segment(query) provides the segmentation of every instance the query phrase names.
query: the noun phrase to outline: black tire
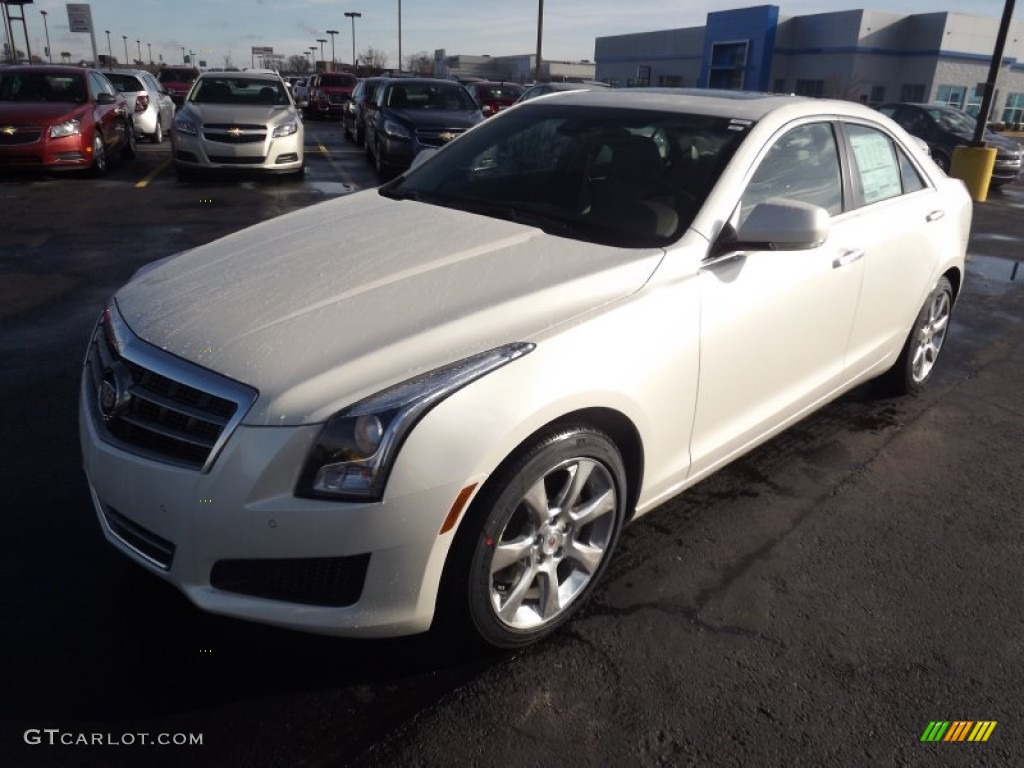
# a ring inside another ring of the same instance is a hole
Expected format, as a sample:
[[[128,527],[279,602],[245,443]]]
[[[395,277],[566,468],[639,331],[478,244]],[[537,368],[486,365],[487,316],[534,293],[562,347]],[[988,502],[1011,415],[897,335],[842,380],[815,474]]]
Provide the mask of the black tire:
[[[121,152],[121,156],[124,161],[130,161],[137,155],[137,142],[133,124],[130,120],[125,127],[125,140]]]
[[[108,168],[108,159],[104,139],[97,129],[94,133],[93,144],[93,157],[90,169],[90,175],[96,178],[100,178],[106,175]]]
[[[882,378],[881,382],[887,394],[900,395],[917,394],[921,392],[934,371],[934,367],[948,332],[953,302],[953,294],[951,284],[947,278],[941,277],[929,295],[915,320],[896,363]]]
[[[161,144],[164,139],[164,134],[161,122],[160,122],[159,117],[156,124],[156,129],[150,138],[151,142],[155,144]]]
[[[442,587],[443,603],[439,625],[447,631],[473,632],[488,646],[503,649],[521,648],[546,636],[566,623],[597,584],[616,546],[625,516],[626,476],[622,458],[611,438],[587,425],[562,425],[538,435],[502,465],[482,489],[458,531]]]
[[[940,152],[936,152],[933,156],[933,160],[944,173],[948,174],[950,169],[950,158]]]
[[[377,142],[373,154],[375,170],[380,181],[385,181],[389,179],[391,175],[389,168],[385,160],[384,155],[379,142]]]

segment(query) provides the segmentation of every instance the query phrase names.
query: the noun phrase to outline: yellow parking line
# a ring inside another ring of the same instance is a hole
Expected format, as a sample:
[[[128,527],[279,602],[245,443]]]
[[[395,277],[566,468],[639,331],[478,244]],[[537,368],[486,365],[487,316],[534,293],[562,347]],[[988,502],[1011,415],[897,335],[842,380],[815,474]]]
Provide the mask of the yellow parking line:
[[[171,159],[167,159],[143,179],[136,183],[135,187],[140,189],[144,188],[158,175],[171,164]]]
[[[358,186],[353,178],[340,166],[335,163],[332,158],[330,152],[322,142],[318,142],[317,144],[320,151],[325,157],[333,170],[341,177],[342,181],[350,186],[354,189],[358,189]]]

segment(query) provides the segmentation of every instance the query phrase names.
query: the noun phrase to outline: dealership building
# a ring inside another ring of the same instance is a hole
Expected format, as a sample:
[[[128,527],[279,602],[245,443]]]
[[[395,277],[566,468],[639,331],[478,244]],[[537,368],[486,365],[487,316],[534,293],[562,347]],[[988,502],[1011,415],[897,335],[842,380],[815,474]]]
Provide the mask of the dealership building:
[[[705,26],[601,37],[595,41],[596,78],[618,86],[700,87],[767,91],[846,99],[874,105],[895,101],[944,103],[977,114],[982,100],[981,85],[987,78],[1000,20],[996,17],[937,12],[910,15],[863,9],[785,17],[774,4],[708,13]],[[1012,22],[997,80],[990,120],[1008,123],[1024,123],[1024,22]]]

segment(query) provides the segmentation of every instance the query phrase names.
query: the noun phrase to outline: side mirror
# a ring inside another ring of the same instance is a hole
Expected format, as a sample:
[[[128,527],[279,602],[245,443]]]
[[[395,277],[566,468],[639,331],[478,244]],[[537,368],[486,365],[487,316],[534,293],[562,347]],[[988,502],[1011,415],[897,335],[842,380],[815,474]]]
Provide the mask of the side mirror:
[[[819,246],[827,240],[830,232],[830,216],[825,209],[805,202],[783,198],[772,198],[755,206],[735,233],[735,237],[721,240],[718,248],[719,252],[742,250],[808,250]]]
[[[116,96],[105,92],[100,92],[97,96],[95,100],[97,104],[111,104],[116,102]]]

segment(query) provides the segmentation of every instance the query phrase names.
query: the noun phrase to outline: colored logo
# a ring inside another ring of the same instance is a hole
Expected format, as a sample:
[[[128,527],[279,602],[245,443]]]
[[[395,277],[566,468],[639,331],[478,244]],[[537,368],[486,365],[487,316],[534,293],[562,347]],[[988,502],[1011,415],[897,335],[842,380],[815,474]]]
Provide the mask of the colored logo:
[[[969,741],[974,742],[983,742],[988,740],[997,724],[997,721],[931,721],[920,738],[921,742],[936,742],[940,741],[957,742]]]

